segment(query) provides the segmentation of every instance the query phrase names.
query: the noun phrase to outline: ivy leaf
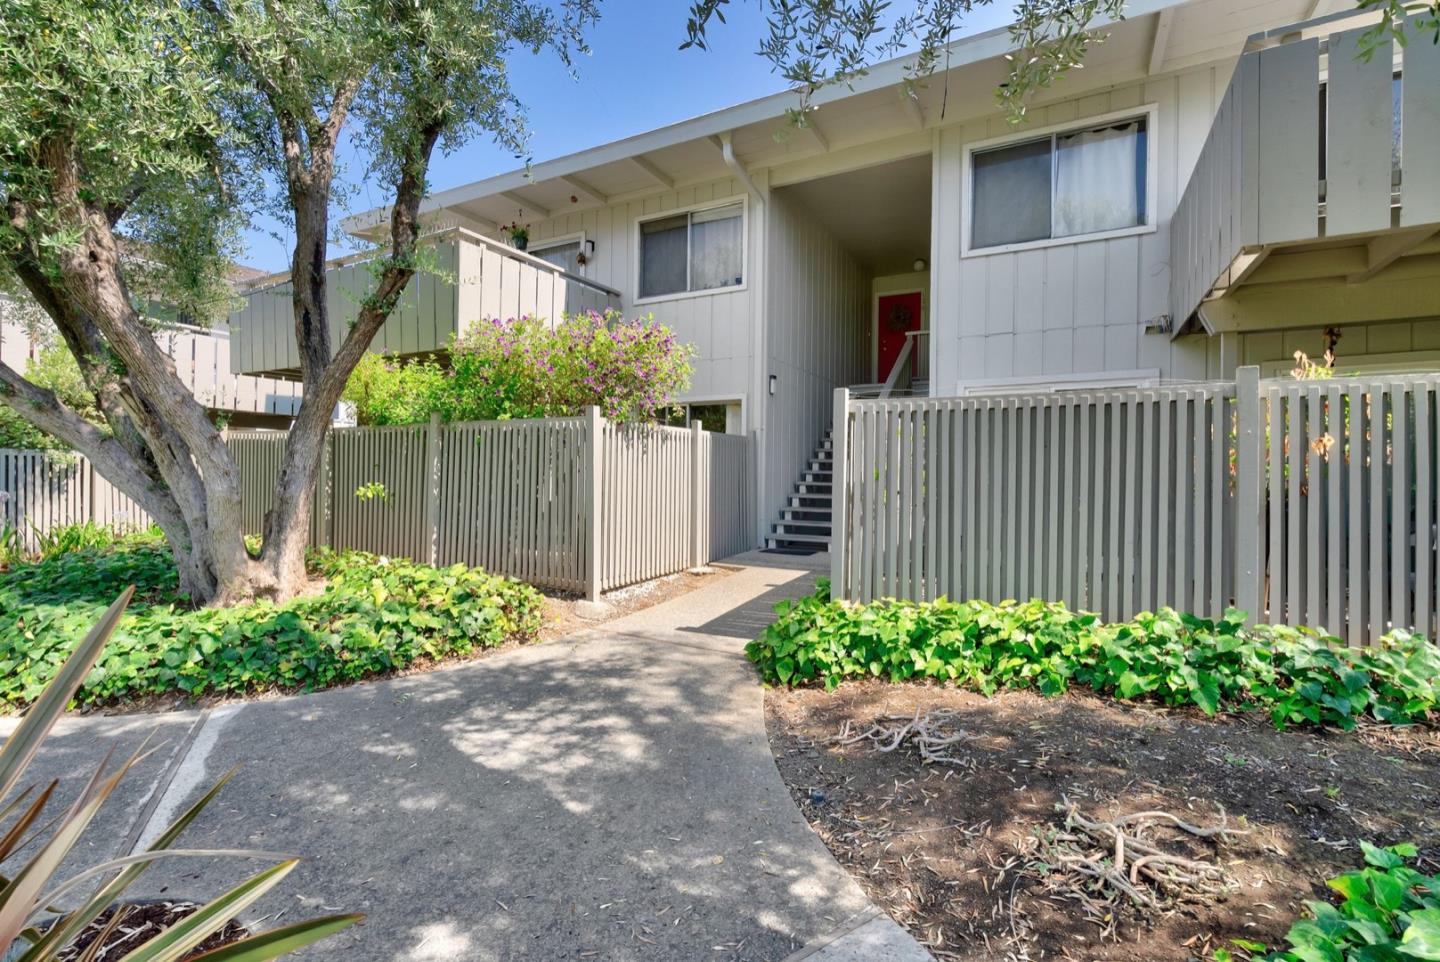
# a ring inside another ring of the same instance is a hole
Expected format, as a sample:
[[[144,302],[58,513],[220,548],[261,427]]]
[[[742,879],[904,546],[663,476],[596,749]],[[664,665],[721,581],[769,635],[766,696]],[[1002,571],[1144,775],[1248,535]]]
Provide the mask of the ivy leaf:
[[[1399,951],[1404,954],[1417,959],[1432,960],[1440,960],[1440,909],[1431,908],[1419,910],[1409,913],[1409,925],[1402,936]]]

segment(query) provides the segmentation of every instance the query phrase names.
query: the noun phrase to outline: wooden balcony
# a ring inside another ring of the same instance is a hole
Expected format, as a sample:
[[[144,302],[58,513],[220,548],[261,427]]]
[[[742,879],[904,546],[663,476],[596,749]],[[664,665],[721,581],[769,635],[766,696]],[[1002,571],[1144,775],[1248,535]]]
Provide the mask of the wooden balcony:
[[[407,356],[443,351],[463,328],[481,319],[532,316],[556,320],[561,313],[620,307],[620,293],[609,287],[568,272],[534,256],[461,229],[450,229],[427,237],[424,243],[432,249],[434,269],[418,273],[409,283],[397,307],[373,342],[370,350]],[[232,336],[231,370],[242,373],[295,377],[299,375],[289,275],[285,274],[263,279],[245,295],[245,304],[228,319]],[[339,345],[374,282],[369,266],[378,254],[373,251],[335,260],[328,266],[328,296],[332,343]]]
[[[1348,12],[1252,36],[1237,66],[1171,223],[1171,312],[1176,334],[1201,329],[1213,333],[1421,316],[1440,313],[1440,106],[1440,48],[1410,27],[1413,40],[1403,47],[1387,42],[1360,58],[1358,41],[1374,20]]]

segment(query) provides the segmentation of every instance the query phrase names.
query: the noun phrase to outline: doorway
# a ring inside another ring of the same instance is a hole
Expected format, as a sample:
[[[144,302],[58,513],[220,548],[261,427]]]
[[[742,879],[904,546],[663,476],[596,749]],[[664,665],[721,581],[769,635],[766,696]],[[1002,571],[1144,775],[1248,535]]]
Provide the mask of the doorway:
[[[877,299],[877,368],[874,379],[878,382],[885,382],[904,349],[909,334],[922,330],[922,291],[910,291],[881,294]],[[916,364],[916,357],[912,348],[911,365]]]

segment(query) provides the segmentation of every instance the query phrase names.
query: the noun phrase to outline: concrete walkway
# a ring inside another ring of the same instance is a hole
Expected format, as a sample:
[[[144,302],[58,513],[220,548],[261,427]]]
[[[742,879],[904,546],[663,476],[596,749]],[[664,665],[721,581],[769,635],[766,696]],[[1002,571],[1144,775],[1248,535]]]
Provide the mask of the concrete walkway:
[[[128,849],[164,824],[234,765],[241,771],[185,837],[193,847],[250,847],[299,853],[307,861],[251,914],[267,926],[331,911],[363,911],[369,920],[307,953],[306,957],[364,960],[781,960],[798,952],[817,962],[866,959],[911,962],[930,958],[888,918],[877,916],[862,892],[808,828],[777,773],[764,731],[762,691],[741,650],[771,618],[773,603],[811,590],[811,560],[753,555],[747,567],[698,590],[577,636],[438,671],[317,694],[157,716],[69,718],[62,724],[37,775],[74,779],[112,746],[129,751],[158,726],[164,745],[137,772],[84,858]],[[231,862],[153,868],[145,893],[207,898],[252,867]]]

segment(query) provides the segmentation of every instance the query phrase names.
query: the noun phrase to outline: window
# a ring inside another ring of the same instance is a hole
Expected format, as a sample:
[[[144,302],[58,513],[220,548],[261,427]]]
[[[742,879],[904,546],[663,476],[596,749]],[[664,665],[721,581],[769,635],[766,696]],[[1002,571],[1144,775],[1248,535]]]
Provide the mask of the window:
[[[529,253],[565,271],[576,274],[580,273],[583,265],[578,262],[584,238],[546,244],[538,247],[531,247]]]
[[[709,432],[725,434],[727,430],[729,404],[722,403],[676,404],[664,410],[660,420],[663,424],[674,427],[689,427],[692,421],[697,420],[701,422],[702,429]]]
[[[1063,131],[1030,140],[974,151],[971,155],[971,213],[969,249],[976,250],[1142,227],[1148,225],[1148,115],[1085,128]]]
[[[645,221],[640,224],[640,260],[639,297],[646,298],[680,293],[705,291],[740,285],[743,280],[743,206],[738,203]]]

